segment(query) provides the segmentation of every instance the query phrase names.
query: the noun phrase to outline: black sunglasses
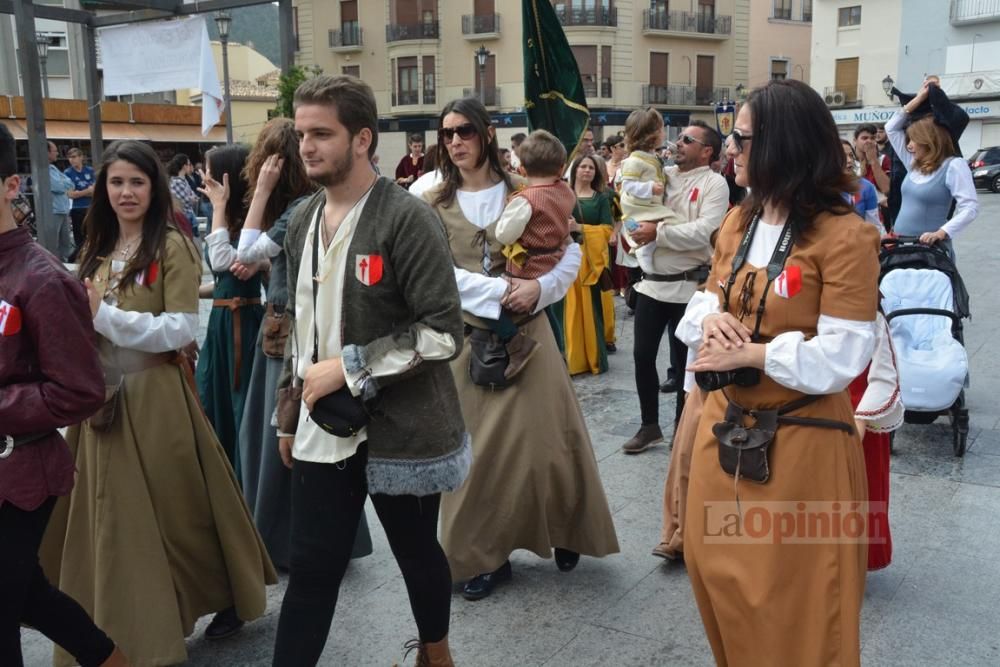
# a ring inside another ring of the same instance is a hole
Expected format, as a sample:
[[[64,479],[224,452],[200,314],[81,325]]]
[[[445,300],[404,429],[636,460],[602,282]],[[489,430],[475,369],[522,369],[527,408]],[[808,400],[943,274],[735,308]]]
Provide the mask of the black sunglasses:
[[[734,129],[730,136],[732,137],[734,146],[737,152],[743,152],[743,142],[752,140],[752,135],[745,135],[738,129]]]
[[[693,143],[696,143],[706,147],[710,145],[690,135],[686,134],[682,134],[679,138],[685,145],[689,145]]]
[[[451,142],[456,134],[463,140],[469,140],[478,135],[478,133],[475,127],[472,123],[466,123],[456,127],[442,128],[438,130],[439,137],[447,143]]]

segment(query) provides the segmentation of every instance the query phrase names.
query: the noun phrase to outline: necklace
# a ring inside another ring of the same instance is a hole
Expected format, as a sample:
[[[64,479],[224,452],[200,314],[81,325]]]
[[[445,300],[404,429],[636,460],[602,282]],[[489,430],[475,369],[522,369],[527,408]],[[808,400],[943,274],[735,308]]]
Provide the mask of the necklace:
[[[121,249],[116,249],[114,254],[123,260],[129,258],[134,247],[137,246],[141,239],[141,234],[123,243],[121,237],[119,241],[122,245]]]

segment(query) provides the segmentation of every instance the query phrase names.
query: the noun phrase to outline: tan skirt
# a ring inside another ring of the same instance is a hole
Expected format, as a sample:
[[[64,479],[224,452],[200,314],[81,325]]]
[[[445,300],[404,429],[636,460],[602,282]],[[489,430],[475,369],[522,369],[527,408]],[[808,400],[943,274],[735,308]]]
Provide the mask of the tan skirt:
[[[73,494],[58,501],[41,550],[44,570],[54,584],[78,601],[137,667],[180,664],[187,659],[185,641],[199,617],[234,606],[240,618],[250,621],[262,615],[266,608],[265,586],[278,580],[256,530],[228,460],[180,369],[167,363],[127,377],[113,429],[99,434],[85,424],[69,429],[67,439],[74,454],[79,475]],[[57,650],[56,665],[76,664],[67,654]]]
[[[725,399],[718,390],[707,395],[692,456],[684,533],[684,558],[708,638],[717,664],[746,666],[797,665],[849,667],[860,663],[860,614],[864,589],[867,552],[864,535],[842,538],[827,530],[825,540],[811,538],[811,543],[797,544],[772,539],[777,529],[773,518],[771,531],[765,531],[763,508],[796,511],[800,501],[814,502],[828,509],[827,518],[850,530],[857,526],[835,517],[838,502],[842,519],[860,512],[862,534],[867,506],[866,474],[861,442],[856,434],[810,426],[780,425],[770,450],[771,479],[765,484],[739,481],[740,510],[744,519],[756,512],[752,530],[742,525],[742,536],[733,536],[734,479],[721,469],[712,426],[723,419]],[[853,416],[847,392],[827,396],[793,414],[798,417],[819,417],[853,424]],[[795,537],[809,532],[793,530]]]
[[[554,546],[596,557],[618,552],[619,546],[587,429],[570,379],[547,318],[543,314],[521,328],[541,346],[512,386],[497,392],[472,384],[468,371],[470,347],[467,343],[459,357],[452,363],[465,423],[472,437],[473,461],[469,475],[461,489],[442,498],[442,543],[456,581],[497,569],[515,549],[526,549],[548,559]]]
[[[692,454],[704,403],[705,392],[696,386],[686,397],[682,413],[674,434],[668,472],[665,484],[663,506],[663,525],[659,546],[675,557],[683,556],[683,532]]]

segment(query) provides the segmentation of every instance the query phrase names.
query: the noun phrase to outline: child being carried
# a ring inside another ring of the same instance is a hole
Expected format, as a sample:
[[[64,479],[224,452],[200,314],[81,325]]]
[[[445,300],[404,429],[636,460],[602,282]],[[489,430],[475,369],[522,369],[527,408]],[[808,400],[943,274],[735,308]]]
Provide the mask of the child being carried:
[[[655,109],[650,107],[633,111],[626,120],[625,131],[626,148],[630,153],[621,166],[621,192],[620,199],[627,234],[635,229],[634,224],[640,222],[655,222],[666,225],[680,224],[682,220],[665,204],[665,193],[667,182],[662,163],[652,152],[665,142],[666,132],[662,115]],[[642,271],[646,274],[653,274],[653,257],[656,247],[655,242],[639,246],[628,236],[629,243]],[[676,271],[667,269],[666,273],[678,273],[682,271],[679,266]],[[662,260],[659,268],[663,271]]]
[[[575,194],[561,178],[566,160],[566,150],[555,136],[544,130],[535,130],[523,141],[518,151],[522,167],[527,175],[528,185],[511,197],[496,225],[495,236],[504,246],[504,255],[508,258],[505,276],[522,279],[535,279],[551,271],[560,261],[569,242],[569,222],[576,199]],[[521,332],[513,321],[510,311],[503,309],[498,319],[489,321],[492,330],[505,344],[510,359],[504,377],[511,379],[521,372],[530,358],[537,350],[538,342]]]

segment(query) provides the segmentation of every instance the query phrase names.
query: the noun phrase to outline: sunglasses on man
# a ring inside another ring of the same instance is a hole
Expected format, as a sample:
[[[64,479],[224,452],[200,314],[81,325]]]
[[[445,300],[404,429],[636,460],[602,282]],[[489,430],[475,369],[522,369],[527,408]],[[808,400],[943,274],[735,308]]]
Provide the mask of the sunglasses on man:
[[[469,140],[478,135],[478,133],[475,127],[472,123],[466,123],[455,127],[441,128],[438,131],[439,138],[443,139],[445,143],[450,143],[456,134],[463,140]]]
[[[682,134],[678,139],[686,145],[695,143],[708,148],[709,144],[694,137],[688,134]]]

